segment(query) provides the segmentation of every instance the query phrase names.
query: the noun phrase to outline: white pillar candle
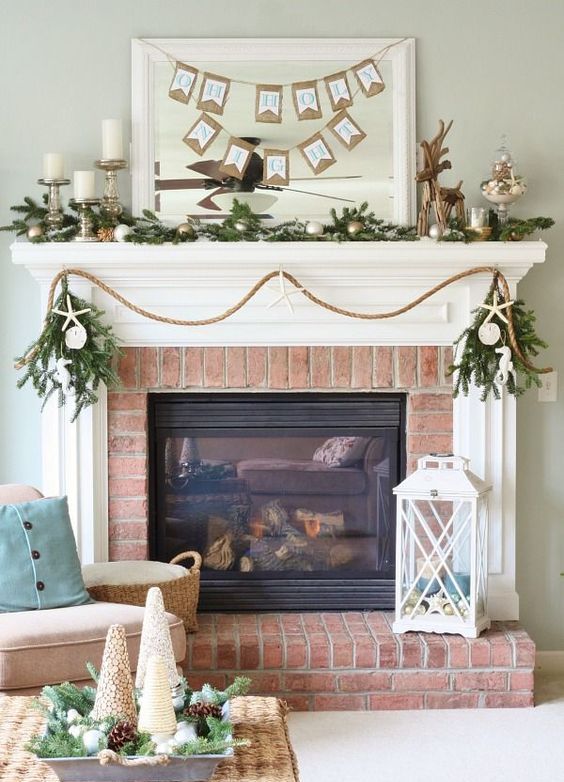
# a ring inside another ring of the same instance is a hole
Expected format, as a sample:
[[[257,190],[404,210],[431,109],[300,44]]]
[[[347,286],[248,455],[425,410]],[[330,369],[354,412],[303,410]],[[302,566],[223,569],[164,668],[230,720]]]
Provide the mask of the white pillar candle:
[[[102,122],[102,159],[109,160],[123,159],[122,124],[121,119],[104,119]]]
[[[74,195],[75,199],[91,199],[96,197],[95,180],[95,171],[74,171]]]
[[[64,159],[61,153],[49,152],[43,154],[43,179],[64,179]]]

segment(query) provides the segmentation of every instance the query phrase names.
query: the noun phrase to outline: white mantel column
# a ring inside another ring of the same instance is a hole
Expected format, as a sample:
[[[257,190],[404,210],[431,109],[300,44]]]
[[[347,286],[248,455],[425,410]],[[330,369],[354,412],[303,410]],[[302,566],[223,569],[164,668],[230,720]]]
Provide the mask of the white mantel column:
[[[468,396],[460,396],[454,400],[453,412],[454,452],[470,459],[472,471],[493,485],[489,503],[489,535],[488,550],[489,572],[489,612],[492,618],[519,619],[519,600],[515,584],[515,556],[516,493],[515,488],[516,464],[516,399],[505,390],[498,401],[490,395],[485,402],[481,402],[479,389],[472,387]],[[471,282],[467,286],[468,308],[469,313],[482,303],[485,295],[483,282]]]

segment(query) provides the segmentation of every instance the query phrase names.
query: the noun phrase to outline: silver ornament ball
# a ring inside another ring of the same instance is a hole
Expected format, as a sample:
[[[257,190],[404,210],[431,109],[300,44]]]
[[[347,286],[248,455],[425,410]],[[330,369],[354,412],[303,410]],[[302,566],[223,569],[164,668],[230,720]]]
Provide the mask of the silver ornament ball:
[[[313,236],[321,236],[324,232],[324,228],[323,224],[317,221],[309,221],[306,225],[305,230],[306,234]]]
[[[353,236],[358,233],[364,229],[364,224],[359,221],[350,221],[347,226],[347,231],[349,235]]]
[[[28,228],[26,234],[28,239],[38,238],[44,235],[44,230],[41,225],[37,224],[32,226]]]
[[[428,234],[431,239],[437,240],[441,237],[442,233],[440,226],[438,224],[434,224],[429,227]]]
[[[248,228],[248,226],[246,222],[242,220],[240,220],[235,222],[234,227],[237,231],[242,232],[240,233],[245,232]]]
[[[194,229],[191,224],[187,222],[183,222],[178,225],[176,231],[179,236],[192,236],[194,233]]]

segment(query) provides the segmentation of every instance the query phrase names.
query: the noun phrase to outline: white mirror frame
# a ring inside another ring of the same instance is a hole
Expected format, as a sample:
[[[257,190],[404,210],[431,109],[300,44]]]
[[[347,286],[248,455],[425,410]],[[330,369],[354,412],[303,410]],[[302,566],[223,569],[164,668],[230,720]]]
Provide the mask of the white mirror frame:
[[[144,208],[153,209],[154,203],[153,176],[154,164],[153,107],[153,86],[154,64],[167,59],[164,52],[176,60],[192,63],[215,61],[275,61],[279,60],[344,61],[357,62],[393,44],[382,59],[391,63],[393,78],[393,156],[394,196],[393,223],[414,225],[416,216],[415,70],[415,39],[376,38],[352,39],[303,39],[298,38],[262,39],[227,38],[211,39],[171,39],[132,39],[132,143],[131,150],[132,206],[134,214],[140,214]]]

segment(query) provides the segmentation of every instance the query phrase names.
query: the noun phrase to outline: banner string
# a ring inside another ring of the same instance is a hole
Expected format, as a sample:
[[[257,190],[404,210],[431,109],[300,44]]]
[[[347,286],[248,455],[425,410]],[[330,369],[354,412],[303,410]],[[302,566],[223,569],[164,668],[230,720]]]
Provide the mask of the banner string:
[[[372,60],[377,66],[389,51],[393,48],[405,42],[409,38],[405,37],[392,42],[373,54],[345,68],[340,69],[347,72],[353,70],[356,65],[365,60]],[[153,48],[163,54],[170,63],[174,70],[176,69],[177,59],[164,49],[148,39],[141,38],[140,40],[145,44]],[[233,83],[257,87],[263,83],[239,79],[235,79],[221,76]],[[321,82],[333,74],[329,74],[325,76],[307,79],[306,81]],[[285,87],[291,87],[294,82],[278,84],[276,86]]]

